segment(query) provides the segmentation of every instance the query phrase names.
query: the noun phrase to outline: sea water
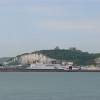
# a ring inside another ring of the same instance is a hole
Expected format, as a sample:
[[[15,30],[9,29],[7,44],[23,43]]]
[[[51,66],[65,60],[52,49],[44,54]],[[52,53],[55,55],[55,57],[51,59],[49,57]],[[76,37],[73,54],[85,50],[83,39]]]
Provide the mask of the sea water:
[[[11,72],[13,73],[7,72],[2,72],[4,73],[0,73],[0,100],[100,100],[100,73],[92,72]]]

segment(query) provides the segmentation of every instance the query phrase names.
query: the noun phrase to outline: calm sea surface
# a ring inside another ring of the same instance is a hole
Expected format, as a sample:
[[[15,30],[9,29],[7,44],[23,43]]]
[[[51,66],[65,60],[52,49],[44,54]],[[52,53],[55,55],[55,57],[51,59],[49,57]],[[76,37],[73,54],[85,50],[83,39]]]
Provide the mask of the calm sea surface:
[[[89,72],[91,73],[85,72],[80,73],[75,72],[69,73],[49,72],[31,72],[27,73],[23,72],[7,73],[7,72],[5,73],[0,73],[0,100],[100,100],[100,73],[95,73]]]

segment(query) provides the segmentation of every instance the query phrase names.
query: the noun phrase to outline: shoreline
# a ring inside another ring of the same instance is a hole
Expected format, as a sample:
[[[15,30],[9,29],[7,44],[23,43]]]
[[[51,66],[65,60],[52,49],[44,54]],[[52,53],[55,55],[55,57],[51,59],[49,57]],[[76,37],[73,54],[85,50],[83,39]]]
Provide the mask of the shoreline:
[[[100,72],[100,70],[70,70],[56,69],[20,69],[6,68],[2,68],[4,69],[0,69],[0,72]]]

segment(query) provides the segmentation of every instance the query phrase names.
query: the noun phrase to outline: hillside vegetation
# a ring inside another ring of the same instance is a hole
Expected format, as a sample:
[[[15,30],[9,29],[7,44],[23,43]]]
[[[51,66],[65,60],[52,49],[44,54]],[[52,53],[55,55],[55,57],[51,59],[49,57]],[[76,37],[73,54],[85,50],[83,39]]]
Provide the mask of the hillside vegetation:
[[[10,57],[2,57],[4,58],[0,58],[0,64],[2,64],[4,62],[8,61],[8,60],[12,58]]]
[[[91,54],[87,52],[83,52],[79,50],[68,50],[60,49],[57,49],[53,50],[43,50],[37,51],[37,53],[41,53],[51,58],[58,59],[59,60],[63,60],[72,61],[75,63],[73,64],[80,65],[88,65],[95,64],[95,61],[94,60],[98,57],[100,57],[100,54]]]

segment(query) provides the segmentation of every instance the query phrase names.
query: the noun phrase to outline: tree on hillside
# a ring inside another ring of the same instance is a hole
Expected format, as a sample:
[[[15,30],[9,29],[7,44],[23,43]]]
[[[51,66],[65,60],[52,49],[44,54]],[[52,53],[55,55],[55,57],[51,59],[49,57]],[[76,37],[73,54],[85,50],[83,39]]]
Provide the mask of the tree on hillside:
[[[57,46],[53,49],[56,50],[60,50],[60,48],[61,47]]]

